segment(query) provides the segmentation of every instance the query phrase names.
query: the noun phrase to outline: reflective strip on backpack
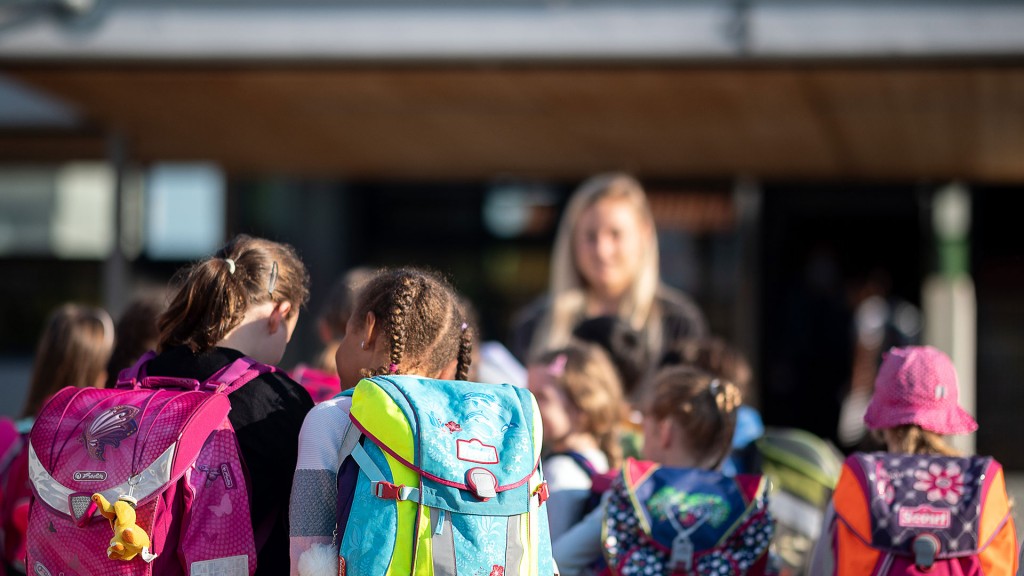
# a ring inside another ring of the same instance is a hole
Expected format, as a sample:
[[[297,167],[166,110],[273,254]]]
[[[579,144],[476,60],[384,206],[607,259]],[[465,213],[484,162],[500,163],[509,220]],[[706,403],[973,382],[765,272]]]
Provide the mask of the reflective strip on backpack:
[[[169,483],[172,465],[177,444],[173,442],[151,465],[132,478],[119,485],[100,492],[107,500],[114,501],[122,494],[130,494],[141,503]],[[71,516],[69,499],[71,495],[83,491],[70,489],[56,481],[42,464],[30,442],[29,447],[29,476],[36,493],[42,501],[52,508],[66,515]]]
[[[448,513],[444,509],[429,508],[430,522],[433,533],[431,540],[431,550],[433,562],[433,576],[456,576],[457,572],[456,565],[456,556],[452,523],[447,517]]]
[[[508,517],[506,548],[505,555],[505,567],[509,574],[518,574],[524,555],[525,548],[522,539],[521,528],[525,515],[518,515]]]

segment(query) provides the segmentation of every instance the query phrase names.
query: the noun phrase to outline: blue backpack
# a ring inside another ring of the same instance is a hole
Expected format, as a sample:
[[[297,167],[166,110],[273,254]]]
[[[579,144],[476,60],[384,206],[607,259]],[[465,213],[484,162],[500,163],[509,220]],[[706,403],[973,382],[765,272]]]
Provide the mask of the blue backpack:
[[[338,521],[339,565],[348,573],[361,575],[412,574],[506,576],[554,574],[546,510],[547,488],[540,470],[541,423],[535,400],[527,390],[511,386],[437,380],[408,376],[382,376],[361,380],[352,392],[351,425],[341,447],[343,458],[338,477]]]
[[[666,468],[655,463],[627,459],[620,476],[611,487],[605,509],[602,540],[607,570],[616,575],[650,574],[694,574],[760,575],[772,573],[768,551],[773,532],[773,523],[765,500],[766,480],[760,476],[749,475],[725,476],[717,472],[686,468]]]

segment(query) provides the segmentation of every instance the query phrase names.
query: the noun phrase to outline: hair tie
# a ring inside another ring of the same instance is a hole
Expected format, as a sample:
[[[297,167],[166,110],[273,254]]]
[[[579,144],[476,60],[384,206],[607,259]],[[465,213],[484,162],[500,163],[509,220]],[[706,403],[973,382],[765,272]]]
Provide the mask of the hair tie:
[[[398,368],[397,364],[393,363],[392,362],[389,366],[389,374],[393,374],[397,373]]]
[[[721,384],[718,378],[714,378],[709,385],[709,390],[712,395],[717,397],[721,391]]]
[[[468,329],[468,325],[466,322],[462,322],[460,330],[463,332],[464,332]]]
[[[568,359],[566,353],[562,353],[557,355],[547,367],[547,373],[552,376],[559,378],[563,377],[564,375]]]
[[[233,275],[234,274],[236,269],[236,265],[233,259],[227,258],[223,260],[228,264],[229,270],[229,274]]]

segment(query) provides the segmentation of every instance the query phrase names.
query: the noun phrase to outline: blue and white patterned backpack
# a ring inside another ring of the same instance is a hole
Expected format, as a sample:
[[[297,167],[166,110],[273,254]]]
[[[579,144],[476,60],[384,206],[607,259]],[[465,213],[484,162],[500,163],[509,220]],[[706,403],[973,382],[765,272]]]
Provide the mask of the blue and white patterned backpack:
[[[542,431],[536,403],[529,391],[511,386],[437,380],[408,376],[381,376],[360,381],[352,393],[351,425],[342,446],[343,460],[338,477],[339,494],[338,527],[339,565],[345,572],[362,576],[392,574],[512,576],[554,574],[546,507],[547,491],[539,465]]]

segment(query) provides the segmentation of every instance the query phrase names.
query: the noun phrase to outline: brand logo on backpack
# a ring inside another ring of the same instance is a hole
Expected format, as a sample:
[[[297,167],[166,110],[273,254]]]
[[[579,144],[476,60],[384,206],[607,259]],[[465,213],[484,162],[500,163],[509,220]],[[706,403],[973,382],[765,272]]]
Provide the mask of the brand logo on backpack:
[[[949,528],[951,525],[951,511],[938,509],[925,505],[914,507],[904,507],[899,510],[897,522],[899,526],[913,528]]]
[[[486,464],[496,464],[499,462],[496,447],[484,444],[479,439],[473,439],[469,441],[461,440],[457,440],[457,459],[465,461]]]
[[[98,415],[78,440],[84,444],[89,455],[96,460],[105,461],[104,453],[107,446],[118,447],[121,442],[134,434],[139,429],[135,418],[139,412],[139,407],[124,405],[120,405],[106,410]]]
[[[73,477],[75,481],[84,482],[97,482],[106,480],[107,476],[106,472],[102,471],[75,471]]]
[[[34,566],[34,573],[38,576],[52,576],[49,570],[39,562],[37,561]]]

